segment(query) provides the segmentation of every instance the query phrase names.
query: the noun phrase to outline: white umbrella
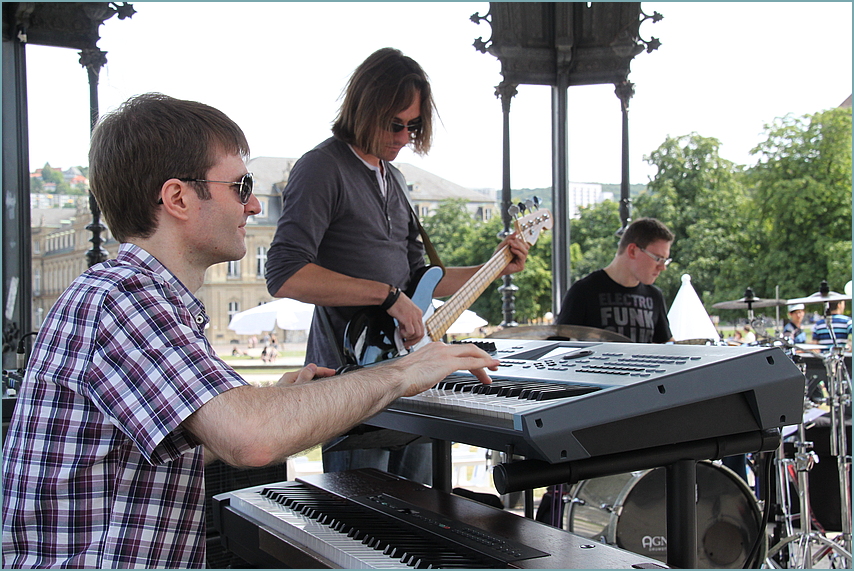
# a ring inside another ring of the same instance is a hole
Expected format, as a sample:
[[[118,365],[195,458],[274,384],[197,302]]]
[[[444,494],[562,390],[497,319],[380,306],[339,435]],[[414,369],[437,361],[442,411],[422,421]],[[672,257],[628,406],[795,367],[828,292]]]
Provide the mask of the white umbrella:
[[[675,341],[681,341],[693,339],[704,339],[716,341],[721,338],[692,285],[690,275],[684,273],[681,278],[682,284],[668,313],[668,318],[673,336]]]
[[[483,319],[474,312],[469,310],[464,310],[462,314],[446,331],[447,334],[464,334],[473,332],[479,328],[488,325],[487,321]],[[438,309],[444,302],[440,300],[433,299],[434,308]]]
[[[266,331],[271,331],[277,326],[284,330],[306,330],[310,328],[314,309],[314,305],[287,298],[281,298],[235,314],[227,327],[239,334],[248,335],[256,335]]]

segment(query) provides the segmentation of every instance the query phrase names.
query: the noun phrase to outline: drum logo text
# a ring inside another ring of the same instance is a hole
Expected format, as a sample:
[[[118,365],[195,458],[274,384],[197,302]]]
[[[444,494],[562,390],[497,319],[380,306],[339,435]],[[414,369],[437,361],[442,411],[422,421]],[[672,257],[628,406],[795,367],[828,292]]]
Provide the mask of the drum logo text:
[[[667,541],[665,536],[647,536],[642,537],[642,547],[647,550],[651,552],[658,551],[666,551]]]

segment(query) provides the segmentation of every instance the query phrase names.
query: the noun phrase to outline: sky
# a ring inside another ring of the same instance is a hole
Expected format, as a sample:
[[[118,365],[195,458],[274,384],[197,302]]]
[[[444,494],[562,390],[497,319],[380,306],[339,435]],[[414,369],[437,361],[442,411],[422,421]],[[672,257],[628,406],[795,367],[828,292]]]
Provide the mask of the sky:
[[[441,122],[435,132],[433,148],[425,158],[404,149],[397,162],[408,162],[468,188],[502,188],[502,110],[494,91],[502,79],[500,62],[492,55],[478,52],[472,45],[476,38],[490,39],[489,23],[473,24],[470,15],[488,13],[489,2],[188,2],[132,2],[137,12],[131,19],[110,18],[100,29],[99,48],[107,52],[107,64],[100,73],[99,110],[107,113],[135,94],[154,91],[207,103],[222,110],[245,130],[254,157],[298,157],[328,137],[344,85],[354,69],[376,49],[393,46],[420,63],[430,77]],[[667,139],[695,133],[721,141],[720,156],[743,166],[757,163],[749,151],[762,141],[765,126],[788,114],[802,116],[838,106],[852,93],[852,4],[848,2],[643,2],[644,14],[662,13],[663,21],[642,23],[640,37],[660,39],[660,49],[634,57],[629,78],[636,86],[629,110],[630,182],[646,185],[657,170],[644,159]],[[88,165],[89,94],[86,71],[80,66],[77,50],[30,45],[27,49],[31,168]],[[568,92],[569,178],[572,182],[620,183],[621,174],[621,112],[613,84],[571,87]],[[520,85],[510,107],[511,185],[517,189],[551,187],[551,87]]]

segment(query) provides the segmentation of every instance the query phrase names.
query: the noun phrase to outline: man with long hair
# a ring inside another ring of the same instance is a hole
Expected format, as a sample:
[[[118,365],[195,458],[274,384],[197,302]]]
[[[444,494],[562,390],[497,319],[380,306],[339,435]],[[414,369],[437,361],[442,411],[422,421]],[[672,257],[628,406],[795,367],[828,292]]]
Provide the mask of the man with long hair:
[[[428,152],[432,142],[435,107],[428,76],[417,62],[393,48],[383,48],[370,55],[352,74],[330,137],[300,158],[291,171],[283,195],[282,213],[267,257],[266,278],[270,295],[295,299],[317,305],[307,345],[306,361],[334,368],[343,364],[340,355],[347,323],[360,307],[377,306],[397,321],[406,348],[412,347],[426,335],[422,311],[404,292],[415,272],[426,265],[417,223],[408,201],[406,180],[391,163],[405,145],[422,154]],[[420,450],[411,466],[404,457],[413,455],[410,447],[391,453],[387,450],[359,450],[324,453],[324,470],[331,471],[372,466],[426,483],[430,482],[429,451]],[[480,267],[448,268],[433,294],[438,297],[454,294]],[[503,273],[523,270],[529,246],[514,234],[504,239],[514,257]]]

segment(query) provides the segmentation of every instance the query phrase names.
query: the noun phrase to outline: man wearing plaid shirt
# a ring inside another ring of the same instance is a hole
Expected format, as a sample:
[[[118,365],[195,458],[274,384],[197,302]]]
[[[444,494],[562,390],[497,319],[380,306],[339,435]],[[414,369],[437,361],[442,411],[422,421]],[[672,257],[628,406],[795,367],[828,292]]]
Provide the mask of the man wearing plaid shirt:
[[[114,237],[122,243],[115,259],[91,267],[70,285],[49,312],[36,340],[3,451],[3,568],[200,568],[205,566],[204,464],[218,458],[233,466],[254,467],[284,462],[288,456],[334,437],[383,409],[398,397],[418,394],[457,369],[469,369],[484,382],[489,382],[484,368],[495,370],[498,362],[472,346],[434,343],[402,359],[338,376],[331,370],[311,365],[285,376],[273,387],[253,387],[217,357],[203,333],[209,317],[195,295],[211,265],[244,257],[245,221],[261,209],[244,162],[250,152],[242,130],[222,113],[206,105],[153,93],[133,98],[101,120],[93,133],[90,157],[91,189]]]

